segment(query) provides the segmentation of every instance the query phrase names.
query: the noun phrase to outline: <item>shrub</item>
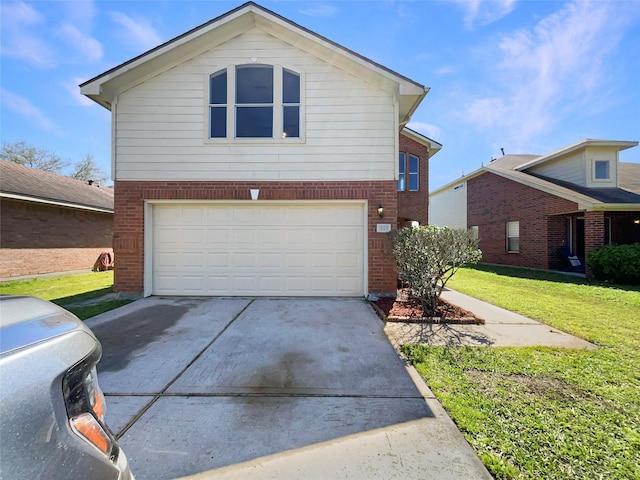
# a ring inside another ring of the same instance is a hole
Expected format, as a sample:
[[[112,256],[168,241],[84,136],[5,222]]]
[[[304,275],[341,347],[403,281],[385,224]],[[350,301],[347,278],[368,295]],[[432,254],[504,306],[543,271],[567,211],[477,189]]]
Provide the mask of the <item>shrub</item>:
[[[626,245],[607,245],[591,251],[587,254],[587,263],[594,275],[596,279],[605,280],[610,280],[617,283],[636,285],[640,284],[640,243],[635,243]]]
[[[441,292],[447,282],[461,266],[478,263],[483,253],[478,248],[478,242],[471,231],[457,230],[447,227],[430,226],[404,228],[394,232],[390,236],[390,244],[400,280],[408,286],[410,295],[421,301],[425,315],[430,316],[434,315]]]

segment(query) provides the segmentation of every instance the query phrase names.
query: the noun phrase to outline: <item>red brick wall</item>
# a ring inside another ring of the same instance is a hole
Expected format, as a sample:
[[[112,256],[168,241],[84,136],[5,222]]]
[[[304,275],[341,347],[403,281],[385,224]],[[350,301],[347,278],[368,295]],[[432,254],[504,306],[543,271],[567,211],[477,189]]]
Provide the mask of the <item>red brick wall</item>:
[[[428,225],[428,207],[429,189],[428,185],[429,163],[429,151],[428,147],[421,144],[412,139],[401,134],[399,137],[399,152],[403,152],[407,154],[407,160],[409,154],[415,155],[419,157],[419,191],[408,191],[408,175],[406,184],[407,190],[398,192],[398,218],[399,222],[408,221],[417,221],[422,225]],[[407,176],[408,174],[408,164],[407,166]]]
[[[545,269],[549,268],[550,259],[556,252],[550,251],[549,238],[554,238],[560,235],[558,220],[549,216],[577,211],[577,204],[491,173],[486,173],[468,181],[467,201],[468,215],[468,226],[479,226],[480,247],[483,253],[482,262]],[[506,253],[506,225],[507,221],[520,221],[520,253]]]
[[[92,212],[7,199],[2,198],[1,203],[0,228],[0,278],[5,279],[13,277],[53,273],[59,273],[92,268],[100,253],[111,248],[113,225],[113,214]]]
[[[115,181],[114,251],[116,260],[114,288],[116,292],[127,292],[142,293],[144,285],[143,271],[144,253],[144,200],[250,200],[249,189],[260,188],[260,200],[368,200],[368,234],[368,286],[370,292],[395,292],[396,276],[393,260],[385,253],[386,234],[376,233],[376,224],[389,222],[394,230],[397,220],[397,194],[395,181],[327,182],[204,182],[153,181],[149,182]],[[384,207],[384,219],[378,218],[377,209],[380,204]]]

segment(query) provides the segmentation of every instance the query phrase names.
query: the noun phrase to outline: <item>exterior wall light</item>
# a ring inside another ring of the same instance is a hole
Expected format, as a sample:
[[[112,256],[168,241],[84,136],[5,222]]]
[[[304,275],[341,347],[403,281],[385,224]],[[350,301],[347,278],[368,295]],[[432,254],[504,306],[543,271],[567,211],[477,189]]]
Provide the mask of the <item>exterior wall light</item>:
[[[383,209],[382,205],[379,205],[378,209],[377,207],[377,212],[379,217],[382,218],[384,217],[384,207]]]

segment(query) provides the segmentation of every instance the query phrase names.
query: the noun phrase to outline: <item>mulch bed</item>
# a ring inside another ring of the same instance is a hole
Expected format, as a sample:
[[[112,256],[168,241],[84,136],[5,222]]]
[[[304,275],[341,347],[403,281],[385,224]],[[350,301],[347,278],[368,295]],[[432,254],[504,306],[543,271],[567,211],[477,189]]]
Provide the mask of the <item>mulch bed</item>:
[[[471,312],[450,303],[442,299],[439,299],[435,317],[425,317],[422,308],[421,302],[417,299],[408,297],[404,291],[400,290],[396,298],[388,297],[381,297],[377,301],[372,303],[384,320],[391,322],[418,323],[440,323],[463,324],[485,324],[484,320],[476,316]]]

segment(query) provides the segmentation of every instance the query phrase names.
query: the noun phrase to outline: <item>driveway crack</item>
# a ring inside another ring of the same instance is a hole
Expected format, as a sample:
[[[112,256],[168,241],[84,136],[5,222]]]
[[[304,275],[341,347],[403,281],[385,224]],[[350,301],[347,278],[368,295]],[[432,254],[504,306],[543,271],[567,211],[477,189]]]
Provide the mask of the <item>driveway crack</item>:
[[[185,367],[172,379],[164,386],[160,392],[154,395],[153,399],[138,412],[124,427],[116,436],[116,440],[120,439],[155,403],[160,397],[164,396],[167,390],[198,360],[220,337],[252,304],[256,300],[252,298],[220,331],[205,347],[201,349]]]

